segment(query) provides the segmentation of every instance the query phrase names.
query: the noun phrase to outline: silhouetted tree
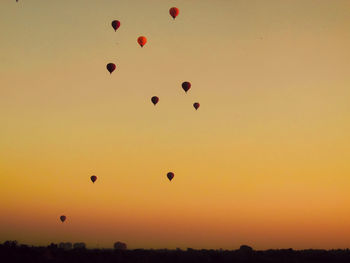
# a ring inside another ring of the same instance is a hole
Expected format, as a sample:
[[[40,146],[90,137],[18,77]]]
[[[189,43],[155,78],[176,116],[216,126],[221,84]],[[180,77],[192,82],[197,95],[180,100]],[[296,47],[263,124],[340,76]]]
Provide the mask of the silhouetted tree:
[[[245,257],[250,256],[253,254],[253,250],[252,247],[245,245],[241,245],[239,251],[239,253],[240,255]]]
[[[119,242],[115,242],[114,245],[114,249],[119,250],[125,250],[127,249],[127,245],[125,243],[121,242],[117,241]]]
[[[239,250],[243,252],[246,252],[251,253],[253,250],[253,248],[249,246],[245,245],[241,245]]]

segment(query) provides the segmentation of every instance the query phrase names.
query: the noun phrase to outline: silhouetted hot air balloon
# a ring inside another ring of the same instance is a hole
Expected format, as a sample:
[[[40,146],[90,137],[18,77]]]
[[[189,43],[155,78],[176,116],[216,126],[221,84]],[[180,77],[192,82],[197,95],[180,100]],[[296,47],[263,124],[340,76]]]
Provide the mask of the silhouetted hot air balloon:
[[[170,14],[173,18],[174,20],[179,14],[179,9],[175,7],[171,7],[173,8],[170,8],[169,12]]]
[[[111,75],[112,73],[116,68],[116,65],[113,63],[108,63],[106,67],[107,69],[110,73]]]
[[[168,172],[167,175],[168,179],[171,181],[174,177],[174,173],[172,172]]]
[[[189,82],[183,82],[182,85],[182,87],[186,93],[187,93],[187,92],[191,87],[191,83]]]
[[[61,215],[63,216],[60,216],[60,219],[62,223],[66,220],[66,216],[65,215]]]
[[[90,178],[93,183],[97,180],[97,176],[93,175],[90,177]]]
[[[121,24],[120,21],[116,20],[114,20],[114,22],[113,20],[111,24],[112,26],[115,31],[119,28]]]
[[[196,110],[200,107],[200,103],[196,102],[193,104],[193,105]]]
[[[147,38],[143,36],[140,36],[137,40],[138,44],[142,47],[147,43]]]
[[[159,102],[159,98],[157,96],[153,96],[151,99],[152,103],[155,105]]]

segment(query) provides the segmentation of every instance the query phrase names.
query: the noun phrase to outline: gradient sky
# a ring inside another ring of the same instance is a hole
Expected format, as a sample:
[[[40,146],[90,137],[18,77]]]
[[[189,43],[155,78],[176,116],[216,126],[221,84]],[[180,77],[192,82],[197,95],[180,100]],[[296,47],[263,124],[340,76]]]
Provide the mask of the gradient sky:
[[[119,240],[127,243],[130,248],[216,248],[235,249],[245,242],[257,249],[276,248],[346,248],[350,241],[350,1],[346,0],[128,0],[19,0],[2,0],[0,4],[0,242],[16,238],[19,242],[40,245],[63,241],[84,241],[91,247],[110,247]],[[180,16],[174,22],[167,11],[174,5],[180,9]],[[148,44],[141,49],[135,41],[142,34],[148,38]],[[110,76],[105,67],[108,62],[116,62],[117,70]],[[181,87],[182,81],[191,81],[192,88],[186,96]],[[121,28],[115,33],[109,24],[115,19],[121,20]],[[160,101],[155,108],[150,101],[152,95],[159,95]],[[176,174],[171,184],[165,176],[169,170]],[[196,112],[191,105],[197,100],[202,107]],[[64,225],[58,220],[63,213],[68,217]],[[94,185],[89,179],[93,173],[99,177]]]

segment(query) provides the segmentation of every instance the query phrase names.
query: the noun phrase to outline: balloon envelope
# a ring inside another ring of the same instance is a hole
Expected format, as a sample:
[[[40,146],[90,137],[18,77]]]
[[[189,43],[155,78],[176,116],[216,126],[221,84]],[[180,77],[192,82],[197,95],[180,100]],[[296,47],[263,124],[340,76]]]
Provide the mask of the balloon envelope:
[[[147,42],[147,38],[143,36],[140,36],[137,40],[137,41],[142,48]]]
[[[113,63],[108,63],[106,67],[107,69],[110,73],[111,75],[112,73],[116,68],[116,65]]]
[[[173,172],[169,172],[168,171],[167,176],[170,182],[174,177],[174,173]]]
[[[171,7],[173,8],[170,8],[169,12],[170,14],[173,18],[174,20],[179,14],[179,9],[175,7]]]
[[[182,85],[182,87],[186,93],[187,93],[187,92],[191,87],[191,83],[186,81],[187,82],[183,82]]]
[[[193,105],[196,110],[200,107],[200,103],[196,102],[193,104]]]
[[[155,105],[159,102],[159,98],[157,96],[153,96],[151,99],[152,103]]]
[[[97,176],[94,175],[90,177],[90,178],[93,183],[97,180]]]
[[[111,24],[112,26],[115,31],[119,28],[121,24],[120,25],[120,21],[116,20],[114,20],[114,22],[113,20]]]
[[[66,220],[66,216],[62,215],[61,217],[60,215],[60,219],[62,223]]]

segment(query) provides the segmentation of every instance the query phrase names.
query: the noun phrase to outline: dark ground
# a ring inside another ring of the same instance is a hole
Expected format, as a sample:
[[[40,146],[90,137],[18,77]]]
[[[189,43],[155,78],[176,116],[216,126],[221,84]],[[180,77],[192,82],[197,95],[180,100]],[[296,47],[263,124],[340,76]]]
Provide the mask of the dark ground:
[[[140,249],[132,250],[93,250],[81,248],[77,249],[65,250],[53,245],[46,247],[32,247],[24,245],[10,244],[5,245],[0,245],[0,262],[4,263],[11,262],[19,262],[23,263],[32,262],[38,263],[43,262],[63,262],[67,263],[74,262],[76,263],[81,262],[87,263],[92,262],[105,263],[109,262],[132,263],[164,263],[168,262],[181,263],[199,262],[203,263],[210,262],[252,262],[256,263],[261,262],[272,263],[276,262],[291,263],[297,263],[301,262],[305,263],[328,262],[336,263],[339,262],[350,263],[350,250],[306,250],[298,251],[290,249],[277,250],[255,251],[247,246],[243,246],[238,250],[195,250],[191,249],[183,250],[144,250]]]

